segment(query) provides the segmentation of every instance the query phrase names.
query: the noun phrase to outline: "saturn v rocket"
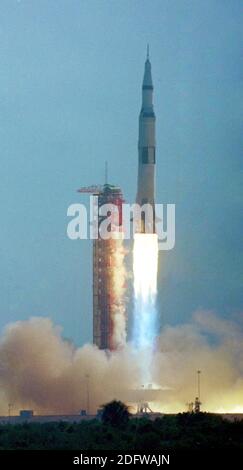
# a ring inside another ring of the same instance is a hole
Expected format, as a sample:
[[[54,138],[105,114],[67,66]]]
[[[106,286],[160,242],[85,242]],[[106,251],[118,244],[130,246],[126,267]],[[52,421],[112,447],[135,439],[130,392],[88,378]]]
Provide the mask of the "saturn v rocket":
[[[144,210],[141,214],[141,219],[138,231],[143,232],[155,233],[155,151],[155,116],[153,106],[153,87],[151,69],[151,65],[149,57],[149,49],[147,46],[147,55],[142,86],[142,106],[139,118],[138,160],[138,171],[137,190],[136,203],[141,207],[148,208],[148,211]]]

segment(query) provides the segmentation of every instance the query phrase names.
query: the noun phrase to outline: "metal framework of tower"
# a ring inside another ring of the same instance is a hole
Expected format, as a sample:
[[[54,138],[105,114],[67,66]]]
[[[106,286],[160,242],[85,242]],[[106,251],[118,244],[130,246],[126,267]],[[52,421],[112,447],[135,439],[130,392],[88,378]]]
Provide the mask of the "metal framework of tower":
[[[124,201],[121,188],[106,183],[104,186],[93,186],[86,188],[82,188],[78,191],[82,193],[90,193],[96,196],[98,224],[98,238],[93,240],[93,342],[99,349],[112,350],[116,349],[117,345],[115,343],[113,335],[114,329],[114,307],[117,303],[116,294],[114,283],[114,277],[116,269],[116,252],[118,245],[121,241],[115,238],[103,239],[100,235],[100,225],[106,216],[100,214],[100,208],[105,204],[114,204],[118,209],[118,231],[122,233],[122,205]]]

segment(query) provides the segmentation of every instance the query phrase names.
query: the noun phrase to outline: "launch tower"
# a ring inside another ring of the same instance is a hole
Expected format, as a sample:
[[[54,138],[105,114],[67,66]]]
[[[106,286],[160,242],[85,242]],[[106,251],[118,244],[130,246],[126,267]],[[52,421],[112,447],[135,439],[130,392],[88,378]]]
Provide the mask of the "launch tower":
[[[124,281],[122,269],[124,255],[122,233],[122,212],[123,196],[120,188],[106,183],[104,186],[93,186],[86,188],[82,188],[77,191],[93,194],[96,198],[96,204],[98,223],[98,238],[93,240],[93,342],[100,349],[115,350],[125,342],[125,311],[123,299]],[[117,231],[117,238],[115,233],[112,238],[107,239],[103,239],[100,234],[100,225],[106,217],[100,213],[100,208],[106,204],[113,204],[118,208],[119,220]]]

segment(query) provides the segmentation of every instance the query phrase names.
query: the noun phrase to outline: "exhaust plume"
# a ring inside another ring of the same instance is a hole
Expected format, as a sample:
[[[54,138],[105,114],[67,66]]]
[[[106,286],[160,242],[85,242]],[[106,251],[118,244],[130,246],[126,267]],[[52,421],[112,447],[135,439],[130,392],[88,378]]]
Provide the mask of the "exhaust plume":
[[[134,237],[133,260],[134,288],[134,321],[133,338],[137,347],[141,349],[151,347],[156,335],[156,307],[157,285],[158,253],[158,238],[156,234],[141,234],[136,233]]]
[[[134,346],[141,351],[140,355],[141,383],[146,386],[152,382],[151,371],[153,356],[154,341],[157,333],[156,329],[157,311],[156,307],[157,289],[158,252],[158,239],[157,234],[145,233],[136,233],[134,237],[133,258],[134,292],[134,314],[133,337]]]

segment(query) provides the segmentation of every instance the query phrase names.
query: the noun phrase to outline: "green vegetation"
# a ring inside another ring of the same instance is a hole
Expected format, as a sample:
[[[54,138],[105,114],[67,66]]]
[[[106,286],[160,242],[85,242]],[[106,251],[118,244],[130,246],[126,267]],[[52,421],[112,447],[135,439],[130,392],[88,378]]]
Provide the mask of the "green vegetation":
[[[165,416],[154,421],[144,418],[131,418],[120,425],[112,423],[106,424],[106,418],[101,421],[95,420],[78,423],[71,423],[61,422],[40,424],[36,423],[31,423],[12,425],[8,424],[0,426],[0,450],[7,449],[51,449],[92,450],[114,450],[125,451],[129,450],[148,451],[164,450],[205,449],[243,449],[243,421],[233,422],[226,421],[220,417],[206,413],[192,414],[185,413],[172,416]]]
[[[109,403],[103,405],[102,409],[101,418],[102,423],[106,425],[110,425],[114,427],[122,427],[128,424],[130,413],[127,406],[123,403],[119,401],[114,400]]]

